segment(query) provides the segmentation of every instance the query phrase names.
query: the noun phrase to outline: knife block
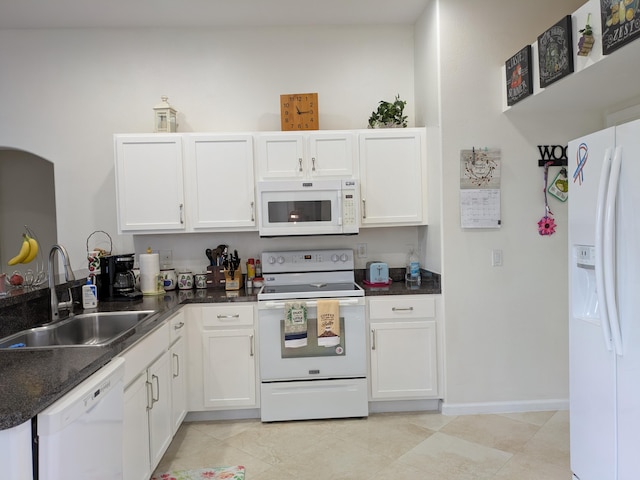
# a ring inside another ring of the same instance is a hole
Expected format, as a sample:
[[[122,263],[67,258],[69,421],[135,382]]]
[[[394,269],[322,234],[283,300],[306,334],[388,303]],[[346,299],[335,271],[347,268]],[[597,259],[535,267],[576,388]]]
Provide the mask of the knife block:
[[[243,276],[241,271],[239,268],[232,273],[228,270],[224,269],[225,283],[225,290],[239,290],[242,286],[243,280]]]

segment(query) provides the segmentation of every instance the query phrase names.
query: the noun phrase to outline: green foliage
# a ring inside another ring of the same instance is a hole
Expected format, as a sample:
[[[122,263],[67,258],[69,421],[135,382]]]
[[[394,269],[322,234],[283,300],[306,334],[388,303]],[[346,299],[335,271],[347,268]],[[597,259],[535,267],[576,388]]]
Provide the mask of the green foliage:
[[[400,99],[399,95],[397,95],[394,102],[380,101],[377,111],[373,111],[368,123],[370,128],[398,127],[397,126],[407,127],[407,116],[402,116],[406,102]]]

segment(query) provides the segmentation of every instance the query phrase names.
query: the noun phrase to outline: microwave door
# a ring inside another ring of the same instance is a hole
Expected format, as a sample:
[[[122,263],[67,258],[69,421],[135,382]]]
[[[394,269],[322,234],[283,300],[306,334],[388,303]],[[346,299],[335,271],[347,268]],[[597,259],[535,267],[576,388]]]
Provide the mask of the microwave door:
[[[261,217],[260,234],[264,236],[285,235],[315,235],[341,233],[340,197],[339,192],[331,191],[314,190],[315,191],[262,192],[261,205]]]

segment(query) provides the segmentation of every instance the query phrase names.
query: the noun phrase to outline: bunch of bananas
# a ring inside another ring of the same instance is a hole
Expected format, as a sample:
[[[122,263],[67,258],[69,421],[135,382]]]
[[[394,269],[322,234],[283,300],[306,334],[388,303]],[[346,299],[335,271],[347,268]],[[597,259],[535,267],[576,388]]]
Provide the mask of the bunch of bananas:
[[[39,249],[39,246],[37,240],[27,233],[23,233],[23,241],[20,250],[18,254],[8,261],[8,265],[11,266],[21,263],[25,264],[29,263],[35,259]]]

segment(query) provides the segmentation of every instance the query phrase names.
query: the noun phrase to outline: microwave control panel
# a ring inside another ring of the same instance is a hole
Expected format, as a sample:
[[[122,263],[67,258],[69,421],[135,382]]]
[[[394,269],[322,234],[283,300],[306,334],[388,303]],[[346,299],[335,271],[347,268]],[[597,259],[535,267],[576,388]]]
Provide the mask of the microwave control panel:
[[[342,208],[343,226],[352,226],[356,225],[357,221],[357,214],[356,210],[357,206],[356,198],[356,194],[355,190],[342,190]]]

